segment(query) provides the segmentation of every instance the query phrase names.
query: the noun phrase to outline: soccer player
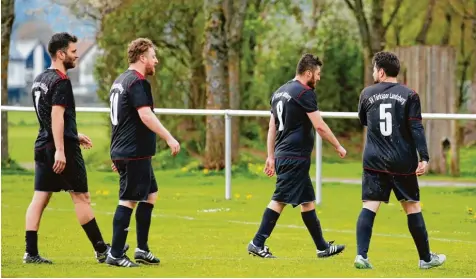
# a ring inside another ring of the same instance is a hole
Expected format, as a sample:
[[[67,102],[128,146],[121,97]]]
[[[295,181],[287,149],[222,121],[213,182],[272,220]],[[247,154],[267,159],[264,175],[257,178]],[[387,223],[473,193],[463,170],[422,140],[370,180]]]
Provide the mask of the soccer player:
[[[422,120],[420,100],[417,93],[405,86],[398,83],[396,78],[399,73],[400,67],[399,59],[391,52],[378,52],[373,59],[373,77],[376,84],[365,88],[360,95],[358,114],[362,124],[368,127],[366,143],[363,156],[362,198],[363,206],[357,222],[357,243],[358,249],[354,264],[356,268],[365,269],[373,268],[367,256],[375,217],[382,201],[388,204],[392,189],[407,215],[408,227],[415,243],[419,256],[419,268],[426,269],[442,265],[446,259],[446,255],[430,253],[428,236],[421,210],[419,188],[417,177],[426,173],[429,159]]]
[[[314,90],[315,84],[319,81],[322,63],[319,59],[311,54],[303,54],[297,66],[295,78],[281,86],[271,97],[271,113],[267,141],[267,150],[268,154],[264,171],[270,178],[276,173],[277,177],[276,188],[271,200],[266,209],[262,218],[261,224],[254,238],[248,245],[248,254],[264,258],[276,258],[265,244],[266,239],[270,237],[281,213],[286,205],[290,204],[294,207],[300,205],[302,219],[311,235],[317,250],[317,257],[329,257],[340,253],[345,249],[345,245],[337,245],[324,240],[320,223],[315,211],[315,192],[309,174],[311,162],[311,155],[314,145],[315,133],[314,129],[318,131],[319,135],[332,144],[341,158],[345,158],[346,152],[322,118],[318,109],[316,94]]]
[[[75,67],[77,58],[76,37],[67,33],[55,33],[48,43],[48,52],[52,59],[52,66],[36,77],[32,87],[32,96],[40,128],[35,144],[34,156],[35,160],[35,189],[33,197],[26,214],[26,251],[23,259],[23,263],[42,263],[51,264],[51,261],[40,256],[38,250],[38,231],[42,214],[50,199],[53,192],[68,191],[74,204],[77,217],[94,248],[97,261],[101,263],[105,261],[110,248],[103,240],[91,207],[85,166],[80,147],[88,149],[92,147],[91,138],[77,132],[75,102],[71,82],[66,74],[67,70]]]
[[[139,38],[130,43],[128,47],[128,56],[129,68],[114,81],[110,91],[112,134],[110,153],[113,163],[112,168],[120,174],[119,204],[116,209],[113,221],[113,232],[112,249],[106,260],[109,265],[124,267],[138,267],[137,263],[132,262],[122,250],[127,237],[130,220],[133,210],[138,202],[135,216],[136,220],[137,246],[134,256],[136,262],[146,264],[159,264],[160,260],[150,252],[148,244],[149,229],[151,222],[152,211],[157,198],[158,187],[151,164],[151,158],[156,154],[156,134],[166,141],[174,157],[180,150],[180,146],[177,141],[161,123],[153,112],[153,100],[150,84],[145,77],[155,75],[155,67],[158,63],[155,52],[155,47],[149,39]]]

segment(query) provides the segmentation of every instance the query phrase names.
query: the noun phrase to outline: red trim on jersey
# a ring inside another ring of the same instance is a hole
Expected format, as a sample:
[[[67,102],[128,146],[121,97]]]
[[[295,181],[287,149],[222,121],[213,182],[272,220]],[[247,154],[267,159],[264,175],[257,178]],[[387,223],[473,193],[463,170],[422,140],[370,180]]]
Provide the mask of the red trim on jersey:
[[[404,174],[400,173],[395,173],[387,171],[381,170],[377,170],[365,167],[363,168],[366,170],[368,170],[376,172],[385,173],[393,175],[408,176],[415,175],[415,172],[413,173]]]
[[[60,70],[56,69],[55,68],[56,73],[63,79],[69,79],[67,75],[61,72]]]
[[[133,70],[138,78],[142,80],[146,79],[145,78],[144,75],[143,75],[136,70]]]
[[[118,161],[122,161],[137,160],[141,160],[148,159],[152,158],[152,156],[148,156],[146,157],[140,157],[124,158],[116,159],[112,160],[113,162]]]
[[[280,157],[276,157],[276,159],[295,159],[300,160],[307,159],[311,159],[311,157],[307,157],[295,156],[278,156]]]
[[[300,83],[302,85],[308,90],[312,88],[308,86],[309,85],[304,84],[300,81],[296,79],[296,81]]]
[[[410,118],[407,120],[420,120],[420,121],[423,119],[419,118]]]
[[[310,89],[304,89],[303,91],[298,94],[297,99],[299,99],[305,92],[309,90]]]
[[[52,107],[57,106],[64,107],[62,108],[67,108],[67,105],[59,104],[55,104],[53,105],[52,106]]]

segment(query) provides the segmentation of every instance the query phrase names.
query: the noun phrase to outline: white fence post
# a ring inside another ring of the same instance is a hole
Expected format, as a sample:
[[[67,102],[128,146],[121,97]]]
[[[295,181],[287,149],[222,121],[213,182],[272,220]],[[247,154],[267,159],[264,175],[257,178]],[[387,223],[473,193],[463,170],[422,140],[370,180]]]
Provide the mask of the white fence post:
[[[231,133],[232,129],[231,128],[232,123],[231,119],[231,115],[229,114],[229,110],[225,110],[225,199],[229,200],[230,198],[231,200],[231,176],[232,160],[231,156],[232,150],[232,137]]]
[[[316,131],[316,137],[315,141],[316,145],[316,183],[316,204],[321,204],[322,200],[322,139],[318,133]]]

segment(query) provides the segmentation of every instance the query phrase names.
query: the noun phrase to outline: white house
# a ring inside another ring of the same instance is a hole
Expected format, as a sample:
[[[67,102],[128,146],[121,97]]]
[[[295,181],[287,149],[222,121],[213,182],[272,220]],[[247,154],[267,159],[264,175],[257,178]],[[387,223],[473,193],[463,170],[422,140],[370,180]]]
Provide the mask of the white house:
[[[15,102],[19,102],[21,98],[28,94],[29,86],[33,81],[34,77],[39,74],[51,64],[51,60],[48,54],[46,47],[38,40],[13,40],[10,44],[8,75],[8,89],[9,101]]]
[[[74,93],[80,103],[82,99],[85,102],[90,102],[94,103],[97,102],[97,83],[94,77],[94,68],[99,51],[97,44],[93,41],[85,40],[80,40],[77,44],[77,53],[79,57],[75,68],[68,71],[68,75],[72,83]]]

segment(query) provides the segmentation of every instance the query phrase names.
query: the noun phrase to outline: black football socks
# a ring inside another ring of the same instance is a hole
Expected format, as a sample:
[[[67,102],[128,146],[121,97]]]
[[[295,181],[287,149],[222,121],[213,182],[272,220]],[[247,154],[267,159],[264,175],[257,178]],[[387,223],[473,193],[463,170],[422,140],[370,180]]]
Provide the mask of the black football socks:
[[[253,244],[258,247],[264,247],[264,244],[266,240],[271,234],[275,226],[280,215],[281,214],[269,208],[266,208],[259,228],[253,240]]]
[[[107,248],[106,244],[105,244],[95,218],[94,218],[82,226],[82,227],[87,235],[94,248],[97,252],[101,253],[106,252]]]
[[[363,208],[358,218],[357,227],[357,254],[367,259],[367,255],[371,239],[373,226],[376,214],[376,213],[368,209]]]
[[[138,248],[144,251],[149,251],[148,242],[149,231],[151,223],[152,211],[155,205],[145,202],[140,202],[138,206],[135,214],[136,220],[137,240]]]
[[[122,257],[128,233],[129,226],[132,213],[133,209],[120,205],[118,205],[114,216],[113,223],[113,238],[112,242],[111,253],[112,257],[117,258]]]
[[[318,250],[323,251],[327,249],[328,247],[328,243],[324,240],[321,227],[320,222],[318,218],[314,209],[313,210],[305,212],[301,212],[303,222],[304,222]]]
[[[26,245],[26,252],[31,256],[37,256],[38,254],[38,238],[37,231],[26,231],[25,237]]]
[[[422,213],[420,211],[419,213],[409,214],[407,215],[408,227],[413,238],[415,244],[417,248],[420,259],[428,262],[431,260],[429,244],[428,235],[423,217]]]

